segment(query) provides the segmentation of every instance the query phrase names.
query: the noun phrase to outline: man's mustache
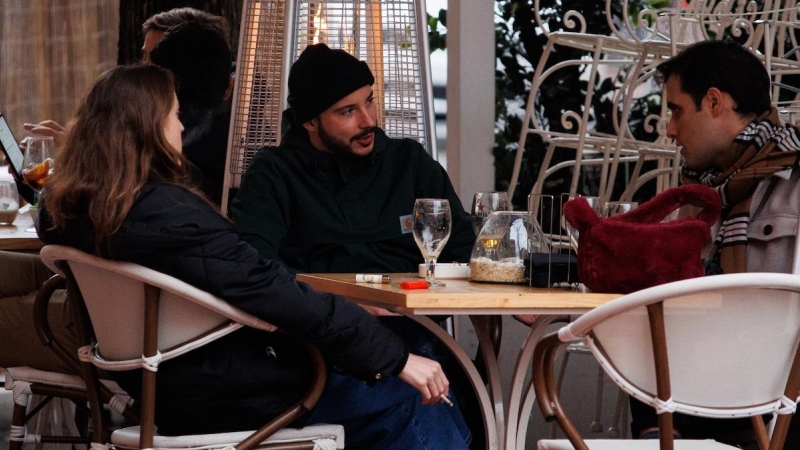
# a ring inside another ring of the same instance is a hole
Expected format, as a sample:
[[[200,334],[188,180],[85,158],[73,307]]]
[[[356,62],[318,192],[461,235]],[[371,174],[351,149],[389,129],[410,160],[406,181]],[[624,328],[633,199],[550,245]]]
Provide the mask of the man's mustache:
[[[351,138],[351,142],[362,139],[375,132],[376,127],[372,127],[358,134]]]

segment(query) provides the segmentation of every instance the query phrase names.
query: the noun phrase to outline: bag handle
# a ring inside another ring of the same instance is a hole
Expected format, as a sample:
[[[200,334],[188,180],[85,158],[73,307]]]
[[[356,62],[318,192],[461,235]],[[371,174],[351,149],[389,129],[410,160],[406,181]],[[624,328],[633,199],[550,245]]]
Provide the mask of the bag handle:
[[[699,220],[707,224],[709,228],[715,224],[721,212],[721,200],[716,190],[706,186],[693,184],[680,186],[666,190],[640,206],[624,214],[613,216],[610,220],[638,223],[658,223],[671,213],[682,206],[687,205],[697,206],[703,208],[700,213],[687,219]],[[563,213],[567,220],[580,232],[589,229],[602,219],[597,214],[584,198],[578,197],[567,202],[563,208]]]
[[[615,216],[611,219],[637,223],[656,223],[662,221],[665,217],[679,208],[686,205],[701,207],[702,209],[697,215],[690,218],[699,220],[712,227],[718,219],[721,211],[721,201],[719,195],[715,189],[700,184],[690,184],[668,189],[640,206],[625,214]]]
[[[600,221],[600,219],[595,210],[591,207],[586,199],[582,197],[575,197],[564,204],[562,212],[568,222],[577,229],[579,233],[581,233],[595,225]]]

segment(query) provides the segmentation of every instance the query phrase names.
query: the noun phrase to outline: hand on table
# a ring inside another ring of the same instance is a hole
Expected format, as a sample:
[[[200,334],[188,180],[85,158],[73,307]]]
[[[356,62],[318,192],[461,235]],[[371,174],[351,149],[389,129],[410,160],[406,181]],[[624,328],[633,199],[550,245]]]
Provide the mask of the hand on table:
[[[399,316],[400,314],[392,312],[386,309],[367,305],[359,304],[360,308],[361,307],[373,316],[377,317],[388,316]]]
[[[512,316],[518,321],[530,327],[533,323],[538,317],[538,315],[525,315],[519,314],[521,315],[516,315]]]
[[[441,395],[447,396],[449,392],[449,382],[443,370],[438,362],[414,354],[410,354],[407,362],[401,373],[399,374],[399,378],[416,389],[422,394],[422,405],[430,405],[438,403]]]

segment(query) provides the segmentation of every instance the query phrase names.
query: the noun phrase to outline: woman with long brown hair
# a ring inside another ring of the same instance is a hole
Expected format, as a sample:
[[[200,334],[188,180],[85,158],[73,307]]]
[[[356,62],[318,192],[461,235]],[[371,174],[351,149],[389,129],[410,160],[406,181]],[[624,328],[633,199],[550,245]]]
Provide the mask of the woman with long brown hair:
[[[334,366],[324,394],[307,419],[308,423],[328,422],[344,424],[349,448],[436,448],[465,449],[471,437],[456,409],[445,407],[437,400],[448,393],[448,380],[437,362],[407,352],[401,339],[358,306],[338,296],[319,293],[300,283],[278,262],[258,259],[257,251],[242,241],[230,222],[217,212],[196,190],[186,185],[188,165],[181,154],[181,127],[172,77],[167,71],[153,66],[116,67],[99,78],[80,106],[58,153],[56,168],[43,192],[38,229],[43,242],[70,246],[108,258],[133,262],[183,280],[287,331],[292,337],[245,328],[160,366],[156,421],[161,434],[207,433],[258,428],[301,397],[309,378],[308,359],[296,337],[316,345]],[[138,373],[123,373],[118,381],[135,397],[139,396]]]
[[[188,167],[181,153],[181,132],[183,128],[177,117],[178,108],[174,86],[170,75],[153,67],[142,66],[113,70],[101,76],[84,100],[70,126],[63,144],[57,151],[58,168],[47,183],[47,210],[55,228],[63,229],[73,220],[85,218],[91,222],[94,233],[94,253],[104,254],[99,245],[117,231],[133,205],[135,199],[147,182],[182,186],[187,181]],[[169,135],[164,131],[169,124]]]

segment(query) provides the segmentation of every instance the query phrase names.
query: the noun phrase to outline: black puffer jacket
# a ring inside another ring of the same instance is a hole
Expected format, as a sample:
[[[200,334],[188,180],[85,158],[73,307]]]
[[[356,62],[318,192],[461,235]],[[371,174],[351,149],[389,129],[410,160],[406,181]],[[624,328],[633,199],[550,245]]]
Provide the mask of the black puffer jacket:
[[[367,382],[398,374],[405,365],[408,354],[401,339],[356,305],[341,297],[317,292],[294,279],[278,262],[258,259],[257,251],[241,240],[231,224],[202,199],[180,187],[148,184],[142,190],[120,229],[110,240],[106,257],[133,262],[172,276],[224,299],[239,308],[276,325],[290,334],[316,344],[332,364]],[[279,334],[240,330],[214,343],[163,364],[159,370],[157,423],[162,434],[257,428],[298,398],[304,389],[308,378],[308,361],[297,340]],[[93,254],[92,228],[87,219],[74,221],[64,230],[51,230],[45,194],[40,215],[39,234],[45,243],[71,246]],[[126,388],[137,392],[136,375],[119,379]]]

